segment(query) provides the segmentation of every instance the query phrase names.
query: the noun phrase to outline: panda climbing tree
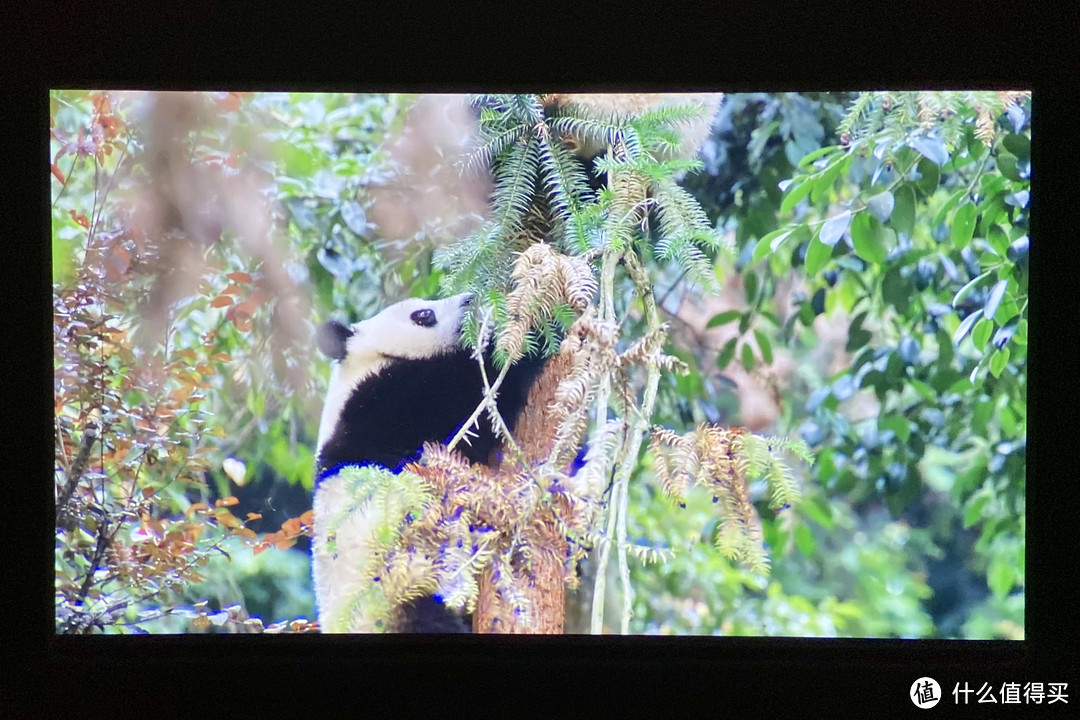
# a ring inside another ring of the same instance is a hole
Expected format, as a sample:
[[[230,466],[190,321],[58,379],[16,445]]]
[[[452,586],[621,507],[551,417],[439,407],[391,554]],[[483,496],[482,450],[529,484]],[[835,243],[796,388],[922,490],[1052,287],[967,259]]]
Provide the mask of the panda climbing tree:
[[[381,631],[563,633],[566,588],[579,582],[579,563],[589,558],[590,632],[603,630],[608,569],[614,554],[622,599],[619,628],[628,633],[632,599],[627,556],[646,552],[626,539],[627,489],[648,433],[656,476],[677,500],[693,482],[706,486],[718,501],[718,544],[730,557],[758,570],[768,567],[756,512],[748,498],[747,481],[764,477],[774,508],[798,501],[799,488],[779,454],[787,449],[809,460],[801,442],[758,438],[740,429],[705,426],[683,436],[651,425],[661,373],[679,373],[681,362],[665,352],[666,336],[654,292],[654,278],[672,274],[707,291],[717,290],[714,257],[730,250],[676,177],[697,167],[696,155],[722,97],[703,95],[482,95],[471,98],[480,131],[462,172],[492,174],[495,186],[487,219],[474,233],[438,251],[444,300],[406,300],[350,327],[331,321],[320,329],[319,347],[333,364],[316,449],[313,562],[320,625],[325,632]]]

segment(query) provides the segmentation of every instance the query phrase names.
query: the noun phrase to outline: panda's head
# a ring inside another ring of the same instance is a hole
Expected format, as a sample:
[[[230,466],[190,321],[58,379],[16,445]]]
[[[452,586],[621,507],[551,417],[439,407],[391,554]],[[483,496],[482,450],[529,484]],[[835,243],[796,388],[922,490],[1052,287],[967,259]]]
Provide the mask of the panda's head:
[[[329,439],[347,400],[360,384],[396,361],[428,359],[459,351],[461,326],[472,296],[466,293],[439,300],[406,299],[386,308],[375,316],[349,326],[333,321],[322,324],[317,333],[318,348],[332,360],[331,374],[319,430],[318,447],[319,451]]]
[[[358,377],[368,374],[390,359],[419,359],[431,357],[456,349],[459,345],[459,334],[463,318],[472,296],[468,293],[440,300],[407,299],[388,307],[373,317],[349,326],[331,320],[318,329],[318,344],[321,351],[343,368],[343,376]]]

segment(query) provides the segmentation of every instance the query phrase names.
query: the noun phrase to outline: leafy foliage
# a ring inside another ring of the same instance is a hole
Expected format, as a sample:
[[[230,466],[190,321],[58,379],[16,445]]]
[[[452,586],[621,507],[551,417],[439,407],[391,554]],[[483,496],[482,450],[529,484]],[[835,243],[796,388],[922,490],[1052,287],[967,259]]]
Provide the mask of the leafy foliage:
[[[155,95],[65,92],[52,95],[54,318],[57,341],[57,631],[312,631],[307,546],[313,444],[325,366],[306,355],[314,319],[343,312],[350,321],[368,316],[387,300],[468,289],[481,299],[465,330],[469,343],[493,338],[502,363],[529,351],[562,357],[550,458],[520,477],[533,494],[470,499],[461,515],[501,506],[519,535],[473,552],[483,536],[425,494],[410,496],[433,530],[416,536],[406,521],[388,527],[374,602],[386,612],[411,593],[437,591],[468,608],[485,564],[500,597],[514,609],[529,606],[521,570],[545,548],[566,541],[571,569],[580,561],[602,617],[578,631],[932,637],[1023,637],[1028,215],[1030,196],[1030,103],[1025,93],[965,92],[728,95],[698,158],[687,160],[682,138],[702,110],[675,104],[608,114],[546,95],[484,95],[471,98],[479,122],[460,182],[444,187],[446,213],[416,214],[424,178],[439,169],[417,165],[392,140],[414,131],[424,100],[402,95],[203,94],[163,101]],[[715,504],[708,449],[734,452],[745,481]],[[447,551],[428,574],[405,574],[403,561],[437,536]],[[468,180],[492,170],[490,214],[468,203]],[[786,465],[774,454],[785,438],[802,438],[815,462]],[[654,424],[691,445],[641,448],[641,434]],[[412,471],[470,485],[472,474],[436,463]],[[669,484],[702,477],[679,491],[684,508],[658,492],[666,469]],[[590,452],[576,476],[561,476],[584,435]],[[548,532],[521,538],[534,507],[549,520]],[[409,208],[415,222],[397,226],[386,206]],[[412,476],[384,482],[399,497]],[[762,414],[753,387],[773,410]]]

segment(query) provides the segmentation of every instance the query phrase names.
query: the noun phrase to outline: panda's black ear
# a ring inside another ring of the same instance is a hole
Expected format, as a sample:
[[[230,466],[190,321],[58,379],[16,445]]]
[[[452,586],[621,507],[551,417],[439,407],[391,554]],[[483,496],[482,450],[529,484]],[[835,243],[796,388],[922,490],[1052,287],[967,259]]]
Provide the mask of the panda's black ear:
[[[346,353],[346,345],[349,338],[352,334],[352,330],[338,321],[330,321],[318,327],[317,336],[317,343],[320,351],[332,359],[337,360],[344,360]]]

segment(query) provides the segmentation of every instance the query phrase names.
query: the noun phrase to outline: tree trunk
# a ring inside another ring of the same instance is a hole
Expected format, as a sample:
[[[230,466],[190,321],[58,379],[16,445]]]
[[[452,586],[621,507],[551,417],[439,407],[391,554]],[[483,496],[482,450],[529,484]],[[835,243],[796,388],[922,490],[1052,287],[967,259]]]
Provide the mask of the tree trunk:
[[[542,515],[533,519],[531,530],[542,540],[534,544],[541,551],[533,555],[530,568],[520,561],[514,568],[513,584],[528,601],[529,613],[524,616],[516,614],[513,607],[502,598],[492,580],[492,570],[488,569],[481,574],[477,605],[473,620],[475,633],[550,634],[562,634],[564,629],[566,580],[564,563],[568,547],[567,541],[550,520]],[[557,426],[549,417],[556,389],[571,367],[572,355],[560,353],[548,361],[542,373],[531,389],[524,408],[516,423],[515,435],[528,462],[541,462],[547,458],[553,447]],[[502,472],[514,472],[506,463]]]

